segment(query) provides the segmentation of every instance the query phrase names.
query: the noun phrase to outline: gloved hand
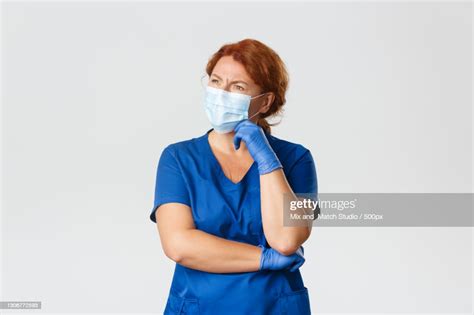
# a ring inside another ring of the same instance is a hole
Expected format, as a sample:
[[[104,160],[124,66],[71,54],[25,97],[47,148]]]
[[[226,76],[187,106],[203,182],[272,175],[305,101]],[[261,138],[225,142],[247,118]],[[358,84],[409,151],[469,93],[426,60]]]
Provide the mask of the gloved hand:
[[[240,147],[241,140],[244,141],[252,157],[258,166],[259,174],[262,175],[271,172],[276,169],[283,168],[277,156],[270,145],[261,127],[252,122],[247,119],[238,123],[234,130],[235,131],[234,140],[234,146],[237,151]]]
[[[268,248],[261,245],[257,246],[262,248],[262,253],[260,263],[260,270],[275,270],[290,269],[291,273],[295,271],[303,265],[305,261],[304,254],[304,250],[302,246],[294,254],[287,256],[281,254],[272,248]]]

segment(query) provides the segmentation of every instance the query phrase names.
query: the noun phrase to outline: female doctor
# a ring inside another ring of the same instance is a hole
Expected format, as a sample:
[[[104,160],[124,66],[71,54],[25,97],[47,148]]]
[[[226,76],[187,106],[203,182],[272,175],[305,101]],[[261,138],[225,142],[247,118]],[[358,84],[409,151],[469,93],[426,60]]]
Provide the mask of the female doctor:
[[[209,60],[206,69],[208,78],[203,99],[203,106],[212,128],[197,137],[168,145],[162,152],[157,169],[154,204],[150,219],[156,222],[163,250],[167,257],[176,262],[174,274],[164,314],[311,314],[308,291],[303,282],[299,269],[305,260],[302,244],[310,237],[312,220],[303,226],[287,226],[283,224],[284,208],[283,195],[290,196],[290,200],[297,200],[297,193],[317,193],[317,182],[315,165],[310,151],[303,146],[271,135],[271,126],[266,119],[281,112],[289,80],[285,65],[275,51],[257,40],[247,39],[235,43],[223,45]]]

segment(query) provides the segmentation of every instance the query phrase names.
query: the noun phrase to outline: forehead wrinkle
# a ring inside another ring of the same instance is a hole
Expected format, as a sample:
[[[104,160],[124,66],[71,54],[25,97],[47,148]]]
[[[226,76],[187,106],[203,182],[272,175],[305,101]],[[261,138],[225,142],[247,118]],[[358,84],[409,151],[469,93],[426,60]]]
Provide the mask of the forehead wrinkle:
[[[242,83],[248,85],[250,84],[248,83],[242,79],[239,79],[235,80],[229,83]],[[218,78],[222,80],[222,78],[217,74],[213,73],[212,75],[217,77]]]

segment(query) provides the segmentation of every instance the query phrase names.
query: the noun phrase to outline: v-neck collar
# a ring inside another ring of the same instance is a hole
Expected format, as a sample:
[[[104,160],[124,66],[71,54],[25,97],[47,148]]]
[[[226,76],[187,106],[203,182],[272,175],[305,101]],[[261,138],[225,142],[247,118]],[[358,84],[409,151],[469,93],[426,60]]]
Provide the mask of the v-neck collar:
[[[243,184],[246,180],[249,175],[253,170],[256,166],[256,162],[254,161],[240,181],[236,182],[234,182],[227,177],[223,171],[223,170],[213,151],[211,146],[209,142],[209,133],[214,129],[212,128],[208,130],[204,136],[206,151],[209,155],[212,163],[213,164],[216,171],[218,172],[218,176],[222,179],[221,181],[224,185],[233,187],[237,187]]]

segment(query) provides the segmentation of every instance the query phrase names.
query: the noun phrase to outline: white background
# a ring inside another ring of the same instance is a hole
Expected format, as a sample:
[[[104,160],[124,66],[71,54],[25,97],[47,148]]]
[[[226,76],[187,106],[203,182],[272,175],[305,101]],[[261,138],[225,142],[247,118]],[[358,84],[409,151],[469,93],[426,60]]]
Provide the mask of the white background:
[[[169,143],[200,136],[210,128],[200,102],[202,93],[199,81],[209,57],[223,44],[247,38],[258,39],[275,50],[286,63],[291,77],[283,122],[272,130],[276,136],[308,147],[316,160],[320,192],[472,192],[472,12],[470,3],[358,2],[308,3],[272,2],[250,3],[160,3],[144,2],[24,3],[2,2],[2,245],[1,300],[6,301],[42,301],[42,312],[163,312],[175,264],[163,255],[155,225],[148,218],[153,202],[156,167],[162,149]],[[305,247],[306,264],[301,268],[314,313],[421,312],[472,312],[472,228],[325,228],[315,229]]]

